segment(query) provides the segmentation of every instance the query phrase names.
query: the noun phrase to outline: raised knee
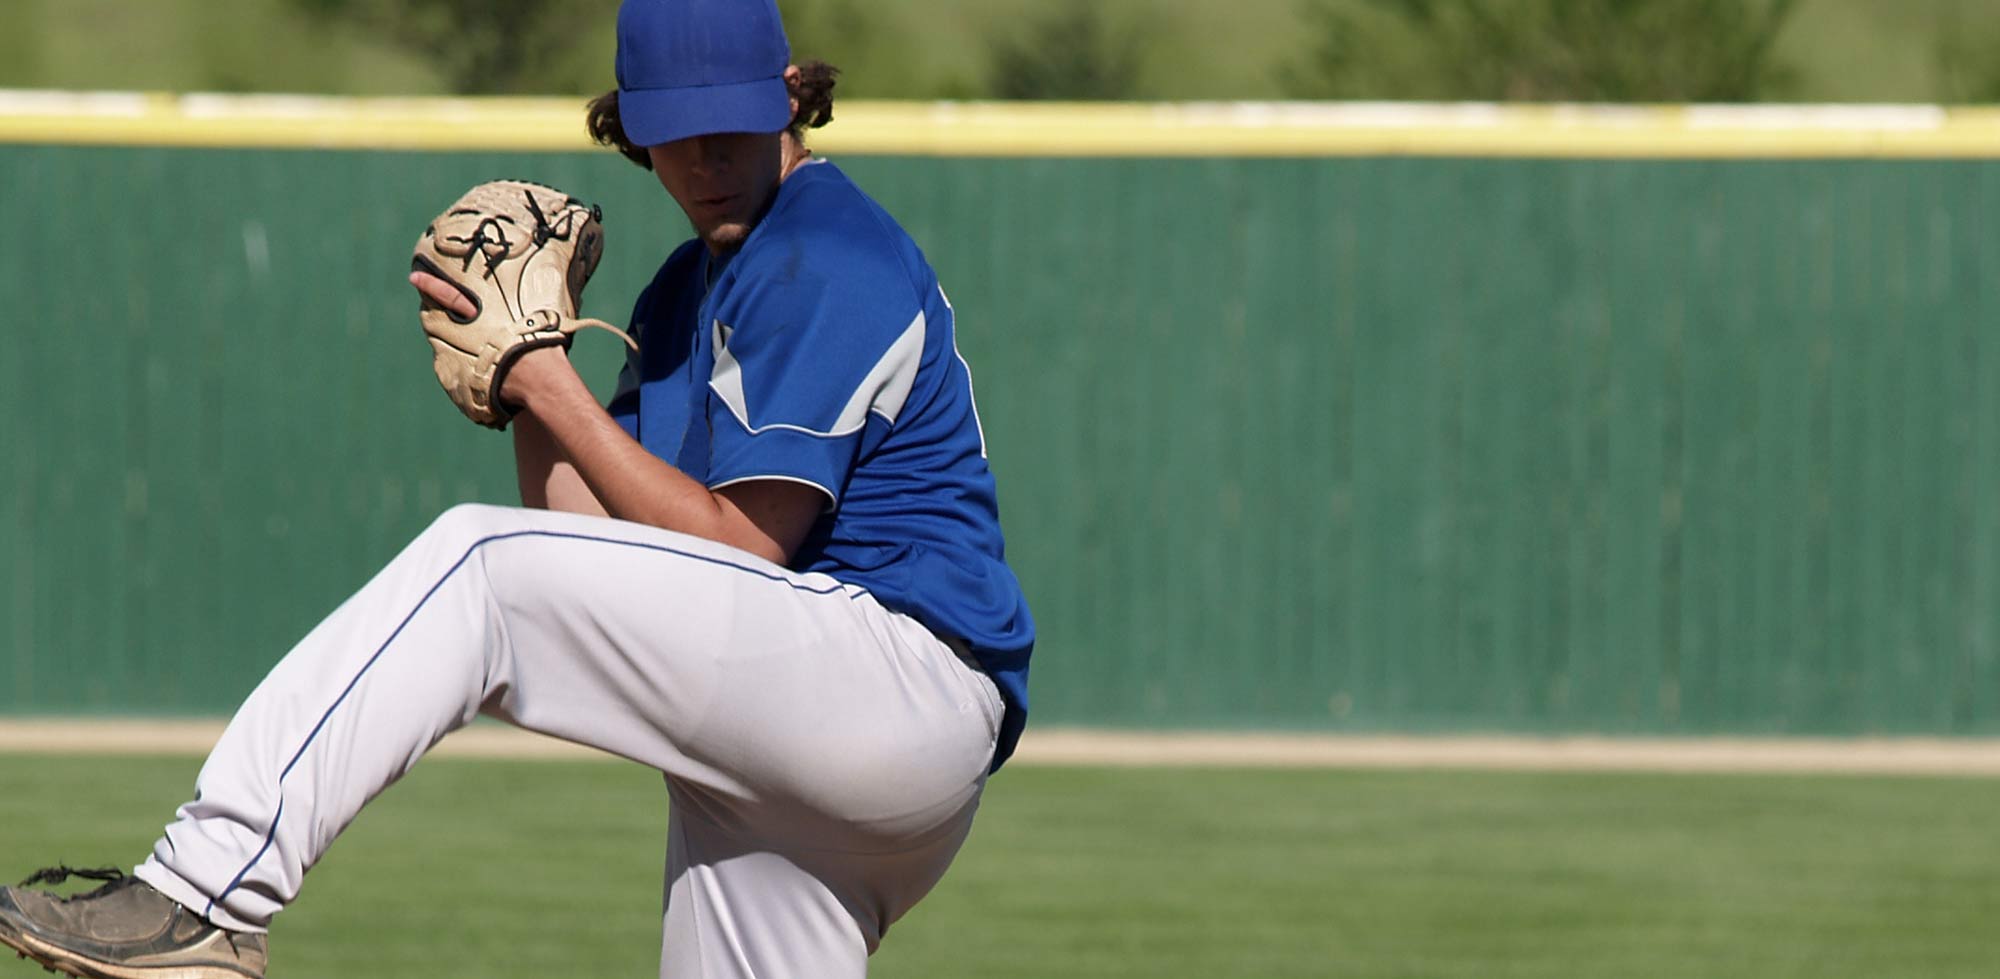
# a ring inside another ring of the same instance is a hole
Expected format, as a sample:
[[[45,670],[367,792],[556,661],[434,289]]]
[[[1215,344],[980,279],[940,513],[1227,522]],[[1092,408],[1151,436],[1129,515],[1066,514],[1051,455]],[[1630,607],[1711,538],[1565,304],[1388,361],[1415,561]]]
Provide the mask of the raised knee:
[[[428,536],[469,543],[497,533],[502,533],[520,523],[518,509],[477,503],[462,503],[451,507],[438,516],[424,533]]]

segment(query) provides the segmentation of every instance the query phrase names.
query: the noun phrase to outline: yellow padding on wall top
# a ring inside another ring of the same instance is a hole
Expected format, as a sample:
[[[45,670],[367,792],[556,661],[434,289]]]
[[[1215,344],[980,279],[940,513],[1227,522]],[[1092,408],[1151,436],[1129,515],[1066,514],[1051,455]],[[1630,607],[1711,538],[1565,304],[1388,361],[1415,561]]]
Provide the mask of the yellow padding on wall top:
[[[1588,158],[2000,158],[2000,107],[1948,108],[1924,105],[1788,106],[1624,106],[1395,103],[959,103],[864,101],[838,103],[834,123],[809,135],[814,150],[834,153],[954,156],[1240,157],[1421,156]],[[0,91],[0,143],[350,149],[566,151],[588,148],[581,98],[365,98]]]

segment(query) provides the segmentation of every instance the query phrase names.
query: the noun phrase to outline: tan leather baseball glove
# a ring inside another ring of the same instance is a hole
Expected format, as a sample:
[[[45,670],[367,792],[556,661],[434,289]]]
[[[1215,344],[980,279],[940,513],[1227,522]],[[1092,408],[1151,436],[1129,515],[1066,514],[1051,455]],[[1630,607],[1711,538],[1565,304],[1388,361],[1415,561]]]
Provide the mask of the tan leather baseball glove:
[[[583,289],[601,257],[603,241],[600,210],[551,187],[522,181],[492,181],[474,187],[430,223],[417,243],[411,268],[447,281],[477,307],[478,313],[468,319],[425,298],[419,317],[434,352],[434,370],[443,389],[468,418],[489,428],[504,429],[514,414],[498,397],[510,365],[527,350],[555,344],[567,349],[576,331],[597,326],[615,333],[636,349],[631,337],[608,323],[576,316]]]

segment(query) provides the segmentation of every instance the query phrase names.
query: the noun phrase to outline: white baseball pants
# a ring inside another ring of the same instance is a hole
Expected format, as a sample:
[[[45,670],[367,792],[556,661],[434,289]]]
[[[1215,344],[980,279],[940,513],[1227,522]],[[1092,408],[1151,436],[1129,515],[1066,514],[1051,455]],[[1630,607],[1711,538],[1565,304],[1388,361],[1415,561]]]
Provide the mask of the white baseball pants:
[[[429,747],[482,712],[534,731],[605,750],[665,772],[672,802],[661,974],[667,977],[860,977],[886,928],[935,885],[971,828],[1003,708],[993,682],[919,624],[827,576],[794,573],[723,545],[632,523],[542,511],[463,505],[446,513],[287,655],[244,703],[201,770],[197,789],[136,875],[225,928],[260,932],[298,893],[305,874],[368,801],[410,769]]]

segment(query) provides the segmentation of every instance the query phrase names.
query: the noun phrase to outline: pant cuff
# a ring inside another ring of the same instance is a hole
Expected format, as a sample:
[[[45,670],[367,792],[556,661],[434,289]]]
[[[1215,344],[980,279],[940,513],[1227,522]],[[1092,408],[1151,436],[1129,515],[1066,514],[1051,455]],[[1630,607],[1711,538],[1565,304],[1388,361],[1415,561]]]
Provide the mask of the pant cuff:
[[[212,905],[210,898],[171,870],[162,865],[154,858],[149,857],[145,863],[135,868],[133,874],[175,902],[203,917],[212,925],[233,932],[262,934],[268,932],[266,927],[241,920],[219,904]]]

